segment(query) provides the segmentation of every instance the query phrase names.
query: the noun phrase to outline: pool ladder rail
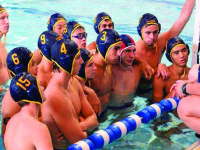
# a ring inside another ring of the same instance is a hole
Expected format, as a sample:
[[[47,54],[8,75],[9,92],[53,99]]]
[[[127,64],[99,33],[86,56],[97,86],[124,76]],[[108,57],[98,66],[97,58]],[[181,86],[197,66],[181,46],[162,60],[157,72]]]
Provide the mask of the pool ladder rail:
[[[176,97],[174,98],[170,98],[162,100],[158,103],[155,103],[151,105],[146,107],[135,114],[129,116],[125,118],[124,119],[112,124],[105,129],[101,130],[98,131],[89,136],[88,139],[84,139],[73,144],[69,146],[67,150],[87,150],[102,149],[105,145],[109,144],[118,139],[124,136],[130,132],[135,130],[139,127],[140,127],[142,122],[143,123],[147,124],[153,119],[160,117],[163,113],[164,112],[168,112],[176,108],[177,107],[180,100]]]

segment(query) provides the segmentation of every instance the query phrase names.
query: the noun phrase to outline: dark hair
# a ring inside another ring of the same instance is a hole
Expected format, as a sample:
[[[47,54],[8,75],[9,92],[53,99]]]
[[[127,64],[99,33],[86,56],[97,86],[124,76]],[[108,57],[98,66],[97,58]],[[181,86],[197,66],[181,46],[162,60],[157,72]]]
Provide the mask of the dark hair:
[[[53,71],[56,72],[56,71],[60,73],[60,68],[54,61],[53,66]]]
[[[21,107],[23,107],[30,104],[29,102],[20,101],[19,103],[18,101],[18,105]]]

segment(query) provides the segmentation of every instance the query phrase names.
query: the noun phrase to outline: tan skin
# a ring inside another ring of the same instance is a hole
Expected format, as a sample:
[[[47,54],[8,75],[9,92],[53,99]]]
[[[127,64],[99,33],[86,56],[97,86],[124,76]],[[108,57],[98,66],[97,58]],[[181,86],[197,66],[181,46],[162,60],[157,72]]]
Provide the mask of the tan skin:
[[[57,35],[58,33],[61,38],[64,36],[62,36],[62,32],[64,28],[64,27],[67,23],[67,22],[63,20],[61,21],[60,21],[57,23],[56,24],[53,31],[57,33]],[[36,58],[36,64],[39,65],[42,60],[42,56],[39,49],[36,49],[34,52],[34,54]]]
[[[167,70],[166,66],[162,64],[159,64],[163,54],[163,50],[167,42],[171,37],[175,37],[179,35],[188,21],[191,15],[193,8],[194,8],[195,0],[186,0],[186,1],[183,7],[180,15],[173,25],[168,31],[158,35],[158,27],[159,26],[155,25],[144,26],[142,31],[143,37],[144,40],[140,39],[140,40],[136,42],[136,49],[137,49],[136,53],[136,57],[146,61],[147,61],[154,70],[158,70],[157,73],[158,78],[161,74],[165,80],[166,78],[167,80],[167,76],[169,76],[169,72]],[[142,83],[145,86],[152,83],[152,80],[149,81],[144,79],[141,79],[141,87],[143,87]],[[156,48],[156,41],[157,43],[157,51]]]
[[[85,50],[86,46],[87,38],[84,38],[84,37],[81,39],[80,39],[73,37],[73,36],[77,36],[85,33],[85,32],[84,28],[80,28],[82,27],[78,28],[74,31],[72,35],[72,39],[78,46],[80,48],[84,48]]]
[[[184,123],[185,124],[194,131],[200,134],[200,112],[199,107],[200,103],[199,99],[200,97],[199,90],[199,86],[200,84],[197,82],[198,78],[198,72],[199,64],[194,64],[196,65],[193,65],[189,72],[188,76],[188,80],[179,80],[172,86],[171,91],[175,90],[174,91],[176,92],[172,95],[175,96],[177,96],[182,98],[178,106],[177,111],[180,118]],[[192,95],[186,95],[182,93],[182,86],[184,83],[188,83],[186,87],[186,92],[190,94]]]
[[[86,96],[88,101],[92,107],[96,114],[100,115],[102,110],[101,108],[101,104],[99,99],[94,91],[94,90],[89,87],[86,86],[85,83],[86,85],[86,80],[79,78],[81,77],[76,76],[77,80],[78,79],[82,86],[84,92]],[[93,57],[88,63],[87,61],[86,67],[85,65],[86,71],[87,79],[89,82],[95,77],[96,69],[97,69],[95,65],[94,64]]]
[[[111,89],[112,80],[111,69],[111,65],[117,64],[118,61],[119,51],[121,47],[121,43],[116,43],[118,44],[113,45],[110,49],[107,55],[106,62],[105,61],[102,56],[98,53],[94,55],[94,63],[97,68],[96,72],[95,77],[91,82],[92,90],[93,88],[95,92],[99,98],[101,102],[102,108],[105,108],[109,100],[109,96]]]
[[[30,103],[29,105],[25,106],[24,105],[19,113],[18,113],[13,117],[12,117],[7,126],[7,130],[6,131],[4,140],[6,149],[9,150],[19,150],[23,149],[36,150],[34,149],[41,150],[45,149],[52,150],[53,150],[50,134],[46,125],[38,121],[39,110],[40,106],[36,104]]]
[[[64,149],[71,144],[76,142],[87,137],[86,131],[92,130],[94,128],[98,125],[96,115],[84,95],[83,89],[77,79],[68,74],[62,70],[60,70],[60,73],[56,71],[45,91],[45,95],[47,99],[45,103],[43,104],[42,109],[44,123],[48,126],[51,136],[54,147],[58,149]],[[73,74],[74,75],[78,74],[78,72],[83,61],[80,56],[76,57]],[[66,141],[62,142],[63,143],[57,141],[57,135],[61,132],[64,137],[65,137]]]
[[[7,51],[3,41],[0,40],[0,54],[1,52],[0,59],[0,91],[4,91],[6,90],[2,88],[1,85],[7,83],[7,82],[9,79],[9,74],[6,63],[7,53]],[[5,11],[0,14],[0,39],[2,39],[3,35],[7,33],[9,30],[9,16],[7,12],[8,11]]]
[[[125,50],[124,50],[121,55],[121,64],[113,65],[111,69],[112,71],[113,78],[112,83],[112,88],[110,100],[109,102],[109,106],[118,106],[116,107],[122,106],[126,103],[131,102],[133,101],[132,97],[136,90],[141,76],[141,69],[138,64],[133,64],[134,59],[135,55],[135,48],[129,48]],[[131,94],[131,98],[130,96]]]
[[[186,80],[188,79],[188,75],[190,68],[186,66],[188,58],[188,50],[185,45],[179,45],[172,50],[171,55],[173,62],[173,64],[167,68],[169,69],[171,75],[169,79],[165,80],[163,80],[160,76],[159,78],[155,77],[154,76],[153,87],[153,100],[154,102],[158,102],[163,99],[167,98],[172,97],[173,90],[171,93],[170,90],[171,86],[178,80]]]
[[[53,148],[49,131],[46,125],[40,122],[38,119],[40,111],[40,106],[39,104],[29,103],[29,104],[22,107],[21,106],[21,111],[11,118],[7,126],[7,128],[4,139],[6,149],[9,150],[18,150],[25,149],[36,150],[34,149],[41,150],[45,149],[52,150],[53,150]],[[43,89],[43,87],[40,87],[40,90],[42,93],[43,100],[45,100]]]
[[[6,125],[8,122],[10,118],[11,118],[17,113],[21,110],[21,108],[12,98],[10,94],[10,90],[8,90],[4,96],[3,101],[2,99],[1,113],[2,117],[1,126],[1,136],[4,137],[4,134],[6,129]],[[30,61],[29,68],[29,73],[30,73],[35,76],[37,75],[37,66],[34,60],[34,57],[31,63]]]
[[[113,29],[114,28],[113,25],[112,21],[108,19],[107,19],[103,21],[102,21],[99,28],[100,32],[104,30],[105,29]],[[88,50],[93,54],[95,53],[96,47],[96,41],[95,41],[91,43],[85,48]]]
[[[42,60],[38,67],[39,68],[38,70],[38,74],[37,76],[40,82],[40,86],[41,85],[46,89],[47,86],[49,82],[53,75],[53,62],[50,61],[44,57],[42,57]]]

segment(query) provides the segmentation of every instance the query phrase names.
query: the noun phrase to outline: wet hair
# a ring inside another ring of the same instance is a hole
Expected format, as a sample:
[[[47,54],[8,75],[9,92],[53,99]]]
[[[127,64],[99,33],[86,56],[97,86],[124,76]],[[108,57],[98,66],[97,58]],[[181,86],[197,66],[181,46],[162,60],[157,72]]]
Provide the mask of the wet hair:
[[[20,101],[19,103],[18,101],[18,105],[21,107],[23,107],[30,104],[29,102]]]

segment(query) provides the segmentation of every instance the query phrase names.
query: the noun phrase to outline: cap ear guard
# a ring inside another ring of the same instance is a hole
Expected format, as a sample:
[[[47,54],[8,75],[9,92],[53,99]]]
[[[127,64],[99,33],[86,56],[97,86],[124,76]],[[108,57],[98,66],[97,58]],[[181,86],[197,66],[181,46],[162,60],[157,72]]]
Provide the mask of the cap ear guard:
[[[22,64],[21,64],[14,66],[15,73],[16,72],[27,72],[28,71],[24,65]]]
[[[108,19],[112,21],[112,19],[111,18],[107,13],[103,12],[100,13],[96,15],[98,16],[95,17],[94,24],[94,29],[97,34],[101,33],[100,32],[99,29],[100,23],[103,21],[101,20],[105,20]],[[114,23],[112,22],[113,24],[113,30],[114,28]],[[108,18],[103,18],[106,17]]]
[[[177,46],[181,45],[185,45],[188,51],[188,56],[190,54],[190,50],[188,44],[184,44],[186,43],[179,37],[172,37],[174,38],[170,38],[166,44],[166,56],[169,61],[173,63],[173,61],[171,57],[172,50]]]
[[[198,73],[198,83],[200,83],[200,66],[199,64]]]
[[[148,25],[152,25],[157,24],[159,27],[159,34],[161,30],[161,24],[160,24],[155,16],[149,13],[147,13],[145,14],[141,17],[139,21],[139,25],[137,27],[137,31],[140,37],[143,39],[142,34],[142,30],[143,26]],[[154,20],[154,23],[148,23],[149,20]]]

